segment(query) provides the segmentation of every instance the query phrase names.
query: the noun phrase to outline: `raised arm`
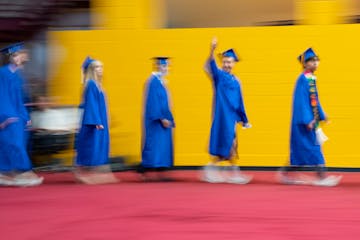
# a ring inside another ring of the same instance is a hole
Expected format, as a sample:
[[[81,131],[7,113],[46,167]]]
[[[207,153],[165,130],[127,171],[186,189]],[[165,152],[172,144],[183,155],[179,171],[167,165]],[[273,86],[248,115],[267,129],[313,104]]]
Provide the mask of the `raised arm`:
[[[214,53],[217,46],[217,39],[213,37],[210,48],[210,53],[205,65],[205,70],[212,78],[215,83],[217,82],[218,76],[218,72],[219,70],[214,59]]]

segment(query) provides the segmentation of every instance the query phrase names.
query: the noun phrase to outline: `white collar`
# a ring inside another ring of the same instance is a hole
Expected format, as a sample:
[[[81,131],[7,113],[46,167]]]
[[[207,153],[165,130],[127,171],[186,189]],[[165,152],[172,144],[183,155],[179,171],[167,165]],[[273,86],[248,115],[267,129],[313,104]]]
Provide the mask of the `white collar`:
[[[14,64],[13,65],[12,63],[8,65],[9,70],[13,73],[14,73],[20,68]]]
[[[153,75],[159,79],[162,84],[166,83],[166,79],[163,78],[164,75],[159,72],[152,72],[152,76]]]

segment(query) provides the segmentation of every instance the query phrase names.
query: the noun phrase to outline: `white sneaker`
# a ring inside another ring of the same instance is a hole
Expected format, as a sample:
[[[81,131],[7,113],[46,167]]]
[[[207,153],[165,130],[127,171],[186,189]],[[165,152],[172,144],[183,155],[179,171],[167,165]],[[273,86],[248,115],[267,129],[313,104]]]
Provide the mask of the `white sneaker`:
[[[0,186],[15,186],[15,181],[10,179],[0,178]]]
[[[329,176],[323,179],[317,180],[316,179],[313,183],[314,186],[318,186],[331,187],[338,185],[342,177],[343,176]]]
[[[21,178],[15,179],[15,183],[14,186],[28,187],[35,186],[42,184],[42,183],[44,179],[43,177],[39,177],[37,178],[33,178],[29,179]]]
[[[236,176],[232,176],[228,178],[227,178],[226,182],[228,183],[237,184],[246,184],[250,182],[252,180],[252,176],[243,175],[240,175]]]
[[[211,169],[207,166],[205,166],[201,178],[201,180],[206,182],[213,183],[220,183],[225,182],[225,180],[224,178],[218,170]]]
[[[278,171],[277,176],[278,181],[283,184],[290,185],[308,185],[313,183],[313,180],[310,178],[306,176],[300,176],[296,178],[294,177],[290,177],[284,174],[280,171]]]
[[[291,178],[283,175],[279,175],[278,178],[279,182],[286,185],[308,185],[310,182],[307,180],[303,179]]]

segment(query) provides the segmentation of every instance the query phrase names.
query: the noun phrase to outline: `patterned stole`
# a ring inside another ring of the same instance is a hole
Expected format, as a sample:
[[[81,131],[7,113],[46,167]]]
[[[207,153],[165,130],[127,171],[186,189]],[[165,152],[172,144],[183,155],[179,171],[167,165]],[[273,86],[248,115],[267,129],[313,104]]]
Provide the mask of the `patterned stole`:
[[[311,105],[314,116],[315,122],[315,128],[316,130],[319,126],[320,119],[319,110],[318,103],[319,105],[317,89],[316,84],[316,76],[311,73],[307,72],[309,73],[304,73],[306,78],[308,81],[309,85],[310,105]]]

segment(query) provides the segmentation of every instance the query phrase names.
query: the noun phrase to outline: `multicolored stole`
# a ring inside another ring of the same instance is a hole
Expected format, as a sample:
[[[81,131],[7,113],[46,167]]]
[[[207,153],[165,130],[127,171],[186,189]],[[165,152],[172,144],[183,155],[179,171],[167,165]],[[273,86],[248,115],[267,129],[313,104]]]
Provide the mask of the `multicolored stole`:
[[[316,76],[314,75],[310,72],[305,72],[304,74],[309,83],[310,103],[314,115],[315,123],[315,127],[314,127],[316,135],[316,145],[322,145],[326,140],[327,142],[328,138],[319,126],[320,121],[319,108],[318,94],[316,84]]]
[[[310,101],[310,105],[311,105],[314,116],[315,122],[315,128],[316,130],[319,126],[320,118],[318,105],[319,105],[317,88],[316,85],[316,76],[309,72],[304,73],[305,76],[308,81],[309,85]]]

